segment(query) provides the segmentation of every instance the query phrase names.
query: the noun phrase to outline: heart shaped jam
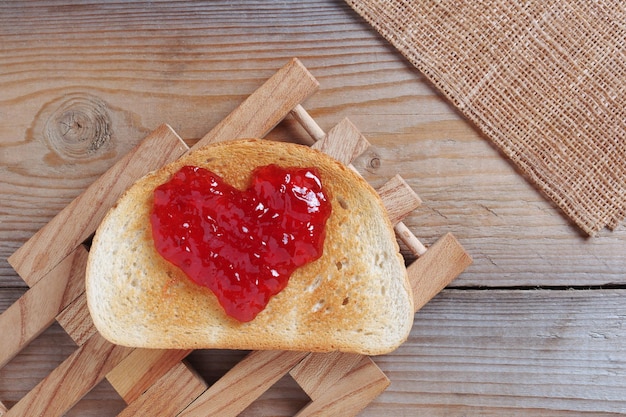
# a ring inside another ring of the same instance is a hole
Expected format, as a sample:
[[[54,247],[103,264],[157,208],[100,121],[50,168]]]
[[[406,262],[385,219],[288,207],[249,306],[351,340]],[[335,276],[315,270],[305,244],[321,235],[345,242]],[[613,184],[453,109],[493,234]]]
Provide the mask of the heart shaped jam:
[[[284,288],[295,269],[321,257],[325,235],[325,224],[331,212],[331,204],[323,189],[319,173],[313,168],[282,168],[275,165],[269,165],[253,170],[251,183],[248,188],[242,191],[227,184],[219,176],[204,168],[189,166],[182,167],[169,181],[155,188],[153,210],[151,214],[152,233],[157,251],[167,260],[183,270],[189,278],[198,284],[210,288],[227,314],[243,322],[252,320],[263,310],[271,298]]]

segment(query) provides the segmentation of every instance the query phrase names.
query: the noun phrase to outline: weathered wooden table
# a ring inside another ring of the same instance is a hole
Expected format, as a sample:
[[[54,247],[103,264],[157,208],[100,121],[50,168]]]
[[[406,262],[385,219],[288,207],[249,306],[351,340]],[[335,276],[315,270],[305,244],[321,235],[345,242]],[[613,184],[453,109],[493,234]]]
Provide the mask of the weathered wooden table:
[[[374,145],[353,164],[375,186],[400,173],[424,201],[404,222],[427,245],[451,231],[472,256],[475,263],[417,314],[410,340],[393,354],[374,359],[393,384],[361,414],[427,416],[471,415],[480,416],[608,415],[626,412],[626,230],[606,231],[588,240],[544,198],[391,47],[342,2],[237,2],[55,3],[47,2],[0,3],[0,313],[6,309],[28,289],[5,259],[153,129],[168,122],[191,146],[288,60],[297,56],[321,84],[318,92],[305,102],[307,110],[325,130],[347,116]],[[72,340],[55,324],[0,371],[0,401],[10,407],[76,349]],[[309,399],[288,376],[242,413],[246,415],[293,415]],[[105,381],[73,407],[69,415],[115,416],[125,404]],[[195,351],[188,359],[209,383],[216,380],[244,356],[243,352]],[[273,140],[303,137],[302,127],[288,118],[269,134]]]

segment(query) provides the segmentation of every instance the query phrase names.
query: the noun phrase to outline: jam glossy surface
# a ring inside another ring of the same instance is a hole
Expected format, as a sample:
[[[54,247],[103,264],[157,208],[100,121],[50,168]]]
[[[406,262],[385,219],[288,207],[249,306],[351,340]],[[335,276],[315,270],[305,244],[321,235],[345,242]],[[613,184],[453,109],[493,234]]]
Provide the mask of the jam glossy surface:
[[[294,269],[319,258],[322,254],[326,221],[330,215],[331,205],[322,185],[319,173],[313,168],[281,168],[274,164],[255,169],[248,189],[241,191],[225,183],[222,178],[203,168],[188,166],[183,167],[168,181],[155,189],[153,209],[151,215],[152,232],[157,251],[167,260],[182,269],[191,280],[212,290],[227,314],[243,322],[250,321],[265,308],[271,297],[284,289]]]

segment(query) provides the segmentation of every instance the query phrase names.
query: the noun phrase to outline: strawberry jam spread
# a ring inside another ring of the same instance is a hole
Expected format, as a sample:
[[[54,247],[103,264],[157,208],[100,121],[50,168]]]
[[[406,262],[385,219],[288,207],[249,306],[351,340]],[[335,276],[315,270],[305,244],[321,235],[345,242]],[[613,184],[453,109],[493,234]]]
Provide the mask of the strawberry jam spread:
[[[286,286],[290,276],[295,269],[321,257],[325,233],[325,224],[331,212],[331,204],[323,188],[318,171],[314,168],[281,168],[273,164],[255,169],[248,189],[241,191],[224,182],[221,177],[203,168],[190,166],[183,167],[168,181],[155,189],[151,219],[153,237],[157,251],[167,260],[183,270],[189,278],[198,284],[210,288],[227,314],[243,322],[251,321],[263,310],[271,298]]]

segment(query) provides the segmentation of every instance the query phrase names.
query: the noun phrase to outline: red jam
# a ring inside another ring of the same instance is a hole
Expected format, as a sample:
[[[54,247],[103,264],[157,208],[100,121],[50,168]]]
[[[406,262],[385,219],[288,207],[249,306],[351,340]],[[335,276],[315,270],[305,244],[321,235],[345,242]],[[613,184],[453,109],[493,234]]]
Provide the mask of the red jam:
[[[290,276],[295,269],[321,257],[325,235],[325,224],[331,212],[331,204],[323,189],[318,171],[313,168],[281,168],[274,164],[255,169],[249,188],[241,191],[224,182],[221,177],[203,168],[188,166],[181,168],[170,180],[155,189],[151,223],[156,250],[166,259],[183,270],[191,280],[212,290],[227,314],[243,322],[251,321],[263,310],[271,298],[286,286]]]

